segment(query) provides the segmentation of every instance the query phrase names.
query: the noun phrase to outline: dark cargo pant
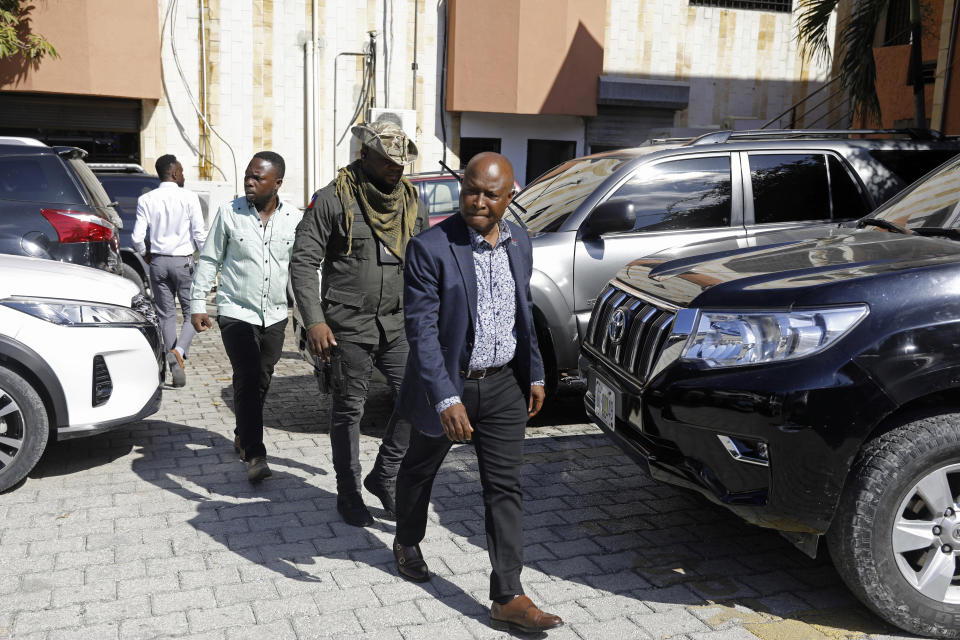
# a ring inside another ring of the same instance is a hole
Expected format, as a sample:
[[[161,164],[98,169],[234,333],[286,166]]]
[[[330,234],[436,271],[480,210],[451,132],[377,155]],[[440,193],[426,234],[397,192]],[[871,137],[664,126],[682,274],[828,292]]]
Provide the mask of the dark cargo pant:
[[[399,390],[406,363],[408,348],[405,338],[401,337],[389,343],[383,341],[378,345],[355,343],[340,341],[341,379],[333,382],[330,433],[338,496],[361,492],[361,468],[359,460],[360,424],[374,366],[382,372],[396,394]],[[390,416],[373,472],[392,491],[398,469],[409,444],[411,426],[408,421],[399,418],[395,410]]]

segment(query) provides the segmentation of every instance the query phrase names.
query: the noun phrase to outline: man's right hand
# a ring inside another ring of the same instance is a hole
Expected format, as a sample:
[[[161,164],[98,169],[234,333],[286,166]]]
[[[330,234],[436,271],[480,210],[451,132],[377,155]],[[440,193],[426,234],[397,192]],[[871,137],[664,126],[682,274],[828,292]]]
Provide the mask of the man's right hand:
[[[321,322],[310,327],[307,331],[306,336],[306,340],[309,351],[314,355],[318,356],[324,361],[329,361],[331,347],[338,345],[328,324]]]
[[[191,323],[197,333],[205,331],[209,328],[212,328],[213,324],[208,314],[206,313],[191,314]]]
[[[473,429],[470,423],[465,407],[462,403],[457,403],[443,410],[440,414],[440,419],[447,436],[451,441],[462,442],[471,440]]]

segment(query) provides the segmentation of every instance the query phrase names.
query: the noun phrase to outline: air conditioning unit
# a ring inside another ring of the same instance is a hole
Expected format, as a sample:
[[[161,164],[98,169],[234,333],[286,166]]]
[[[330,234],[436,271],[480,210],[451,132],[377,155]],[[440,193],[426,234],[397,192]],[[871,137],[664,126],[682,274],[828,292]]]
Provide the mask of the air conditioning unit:
[[[220,206],[225,203],[231,202],[237,195],[234,186],[228,182],[199,180],[195,181],[186,181],[184,186],[197,194],[200,200],[201,210],[205,224],[208,230]]]
[[[370,111],[370,121],[374,122],[386,120],[394,123],[400,126],[404,132],[416,142],[418,141],[417,128],[417,114],[416,110],[400,109],[372,108]]]

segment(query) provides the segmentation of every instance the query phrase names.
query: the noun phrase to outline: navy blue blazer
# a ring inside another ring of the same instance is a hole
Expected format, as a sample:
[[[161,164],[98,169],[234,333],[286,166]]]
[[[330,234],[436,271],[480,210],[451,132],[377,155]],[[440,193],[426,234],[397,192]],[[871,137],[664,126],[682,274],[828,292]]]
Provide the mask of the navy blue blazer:
[[[403,295],[406,337],[409,344],[409,354],[398,398],[398,412],[424,434],[437,437],[445,435],[435,405],[444,399],[462,394],[464,382],[459,372],[467,368],[473,345],[475,320],[477,313],[477,287],[473,255],[467,226],[460,215],[455,214],[432,228],[412,238],[406,247]],[[515,324],[517,346],[512,366],[525,397],[529,400],[530,382],[544,379],[544,371],[534,329],[531,294],[529,285],[532,271],[532,252],[528,233],[515,224],[507,221],[512,238],[506,245],[511,271],[516,284],[516,313]]]

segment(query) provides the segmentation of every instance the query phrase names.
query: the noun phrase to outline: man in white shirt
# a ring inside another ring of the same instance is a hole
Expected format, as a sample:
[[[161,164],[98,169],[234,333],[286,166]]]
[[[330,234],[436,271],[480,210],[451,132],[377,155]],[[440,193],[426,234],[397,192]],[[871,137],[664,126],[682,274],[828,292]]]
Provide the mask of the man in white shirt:
[[[189,319],[190,292],[194,271],[194,252],[202,246],[207,235],[197,194],[183,188],[184,178],[182,166],[172,154],[166,154],[157,159],[155,167],[161,182],[159,187],[141,196],[138,200],[135,226],[132,235],[133,247],[145,257],[150,266],[150,280],[167,354],[167,363],[171,371],[173,387],[185,386],[184,360],[187,356],[195,331]],[[185,321],[177,338],[175,301],[178,297]],[[149,227],[150,235],[150,250],[148,255],[144,240]]]

